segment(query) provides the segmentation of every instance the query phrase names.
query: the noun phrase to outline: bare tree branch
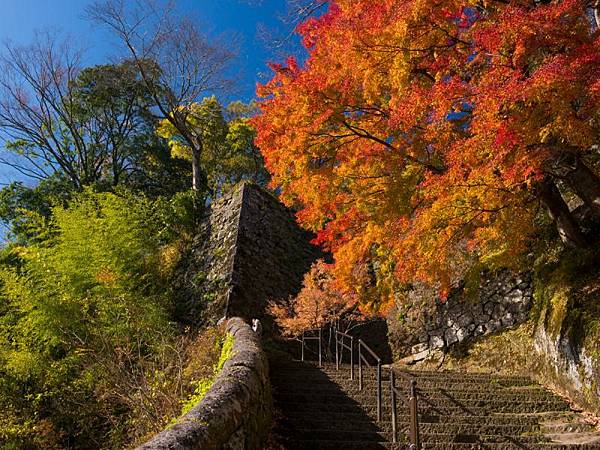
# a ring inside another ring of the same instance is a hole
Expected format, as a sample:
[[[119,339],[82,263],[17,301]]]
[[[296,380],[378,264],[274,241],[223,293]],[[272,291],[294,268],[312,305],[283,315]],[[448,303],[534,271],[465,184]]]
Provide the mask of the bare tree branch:
[[[189,106],[210,93],[220,92],[231,88],[231,81],[225,75],[225,71],[235,55],[236,42],[212,40],[202,33],[194,23],[187,18],[176,16],[171,2],[162,7],[152,0],[129,2],[121,0],[98,0],[86,9],[87,15],[91,20],[108,28],[118,38],[128,55],[127,57],[135,63],[146,88],[153,99],[162,119],[167,119],[185,140],[187,145],[192,149],[193,189],[206,189],[206,181],[199,164],[203,146],[202,140],[188,121],[191,110]]]

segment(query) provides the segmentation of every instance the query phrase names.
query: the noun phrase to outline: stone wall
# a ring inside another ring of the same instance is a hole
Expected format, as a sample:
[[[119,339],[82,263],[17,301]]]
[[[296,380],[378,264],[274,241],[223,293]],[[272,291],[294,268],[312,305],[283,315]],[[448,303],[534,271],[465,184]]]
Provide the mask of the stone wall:
[[[433,308],[425,307],[416,314],[408,314],[399,321],[396,317],[390,318],[390,337],[397,357],[411,356],[405,362],[414,362],[424,359],[434,351],[446,351],[454,345],[488,334],[504,330],[527,320],[533,297],[531,278],[529,274],[516,275],[508,271],[501,271],[494,274],[487,274],[481,280],[475,296],[464,295],[464,288],[455,290],[446,302],[435,301]],[[415,290],[409,294],[409,304],[419,304],[419,296],[427,295],[421,290]]]
[[[215,323],[224,316],[227,301],[231,286],[234,256],[236,250],[237,232],[241,208],[243,186],[239,185],[208,208],[205,216],[201,221],[188,253],[183,259],[175,278],[174,287],[179,292],[178,317],[181,321],[206,324]]]
[[[565,393],[573,400],[586,409],[600,416],[600,284],[594,281],[594,277],[582,283],[565,282],[559,273],[551,273],[537,281],[537,286],[543,283],[544,289],[536,288],[536,302],[533,317],[535,321],[535,330],[533,336],[533,346],[540,359],[539,377],[546,383]]]
[[[299,227],[292,212],[284,206],[271,194],[253,183],[243,182],[211,206],[198,231],[177,288],[186,291],[184,304],[180,305],[181,315],[189,317],[191,321],[215,322],[222,317],[240,316],[248,320],[255,318],[264,318],[265,306],[269,300],[287,298],[300,290],[303,277],[315,260],[323,256],[318,248],[310,244],[312,235]]]
[[[172,426],[157,435],[144,445],[137,448],[140,450],[190,450],[194,449],[211,450],[258,450],[263,448],[271,426],[272,401],[268,371],[268,362],[261,348],[260,338],[241,318],[230,318],[226,324],[227,332],[234,336],[233,355],[224,365],[214,384],[201,402],[195,406]]]
[[[600,412],[600,365],[598,355],[600,342],[593,341],[590,347],[586,343],[572,339],[572,334],[577,331],[568,329],[568,325],[559,335],[554,335],[543,325],[539,323],[534,336],[534,348],[545,363],[542,365],[543,381],[552,385],[557,389],[564,392],[577,403],[598,416]]]
[[[176,277],[176,288],[180,293],[179,317],[190,322],[214,323],[224,317],[233,317],[227,321],[227,331],[235,337],[232,358],[225,363],[213,386],[204,399],[174,425],[157,435],[139,449],[237,449],[262,449],[271,424],[272,405],[267,362],[258,338],[247,324],[253,317],[269,322],[264,310],[269,300],[286,298],[299,292],[304,275],[315,260],[322,256],[318,248],[309,243],[313,236],[297,226],[293,213],[279,203],[275,197],[255,184],[244,182],[210,206],[200,225],[188,255],[184,258]]]
[[[244,317],[248,319],[256,317],[265,318],[264,313],[267,301],[286,298],[297,294],[301,287],[304,274],[308,272],[312,263],[322,255],[318,248],[310,244],[313,236],[298,226],[292,212],[284,206],[272,195],[254,184],[244,183],[241,187],[240,211],[231,277],[231,288],[228,294],[226,309],[226,315]]]

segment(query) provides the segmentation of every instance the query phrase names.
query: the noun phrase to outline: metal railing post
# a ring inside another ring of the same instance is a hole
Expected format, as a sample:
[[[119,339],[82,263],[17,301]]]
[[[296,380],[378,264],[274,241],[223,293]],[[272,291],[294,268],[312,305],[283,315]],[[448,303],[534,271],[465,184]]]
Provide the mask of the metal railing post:
[[[335,352],[336,366],[336,370],[339,370],[339,360],[338,341],[338,335],[336,330],[335,335]]]
[[[354,380],[354,370],[353,351],[353,339],[354,338],[350,337],[350,380]]]
[[[323,329],[319,328],[319,367],[322,367],[322,330]]]
[[[359,387],[359,391],[362,391],[363,380],[362,369],[361,345],[362,342],[359,338],[358,343],[358,357]]]
[[[391,410],[392,432],[392,442],[395,443],[397,442],[397,423],[396,402],[395,381],[395,377],[394,373],[392,369],[390,369],[390,384]]]
[[[381,362],[379,359],[377,362],[377,409],[378,421],[382,421],[382,394],[381,367]]]
[[[416,387],[418,382],[415,380],[411,380],[410,387],[410,395],[409,399],[410,411],[411,433],[411,441],[413,445],[416,450],[421,450],[419,431],[418,414],[417,391]]]

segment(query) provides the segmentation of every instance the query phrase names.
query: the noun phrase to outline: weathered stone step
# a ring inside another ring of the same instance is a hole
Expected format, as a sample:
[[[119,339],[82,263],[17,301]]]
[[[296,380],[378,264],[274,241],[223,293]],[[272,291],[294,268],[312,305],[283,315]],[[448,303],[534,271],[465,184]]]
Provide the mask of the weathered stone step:
[[[287,402],[276,401],[276,404],[283,410],[291,410],[314,414],[319,412],[336,413],[354,413],[363,411],[367,415],[371,417],[375,417],[377,407],[374,402],[366,404],[350,403],[312,403],[287,401]],[[539,412],[543,411],[538,406],[537,411],[530,410],[527,405],[515,404],[503,410],[497,407],[491,408],[472,407],[466,412],[464,408],[458,407],[420,407],[419,412],[423,417],[444,415],[459,416],[483,416],[501,412],[512,414]],[[382,412],[386,418],[391,414],[391,410],[390,406],[384,403],[382,406]],[[557,410],[553,411],[548,409],[542,412],[561,412],[561,410]]]
[[[472,443],[505,443],[528,444],[549,443],[549,439],[541,435],[518,435],[496,434],[478,434],[462,433],[440,432],[429,433],[422,431],[420,435],[422,442]],[[390,432],[384,431],[366,431],[344,430],[318,429],[310,428],[298,428],[289,430],[289,437],[296,439],[301,439],[308,436],[316,440],[325,440],[387,442],[392,442],[392,436]]]
[[[451,398],[458,401],[497,400],[511,401],[532,400],[563,401],[559,397],[543,389],[534,391],[495,391],[491,392],[487,391],[474,391],[455,390],[451,391],[445,390],[420,390],[421,395],[429,399],[446,398]],[[295,387],[291,386],[277,389],[277,395],[301,394],[304,395],[310,394],[327,396],[328,395],[346,395],[356,400],[376,395],[377,390],[375,385],[366,386],[360,391],[355,383],[350,385],[301,386]],[[389,390],[384,390],[382,385],[382,391],[385,396],[389,396]]]
[[[523,382],[532,383],[531,377],[525,376],[504,375],[492,373],[483,373],[470,372],[466,373],[449,371],[423,371],[401,370],[395,368],[397,378],[401,378],[400,372],[417,379],[442,379],[446,380],[451,379],[461,379],[489,381]],[[335,376],[339,374],[348,375],[350,372],[350,365],[341,365],[339,370],[335,370],[335,365],[329,366],[328,365],[319,371],[329,376]],[[375,368],[370,366],[363,366],[364,373],[375,373]],[[386,375],[389,370],[387,367],[382,367],[382,374]],[[356,364],[354,368],[355,373],[358,373],[358,367]]]
[[[435,415],[430,415],[420,414],[419,419],[421,423],[462,424],[476,424],[505,425],[520,424],[528,426],[535,426],[539,423],[540,414],[492,414],[480,416],[467,416],[461,415],[457,416]],[[308,416],[306,412],[298,411],[290,411],[285,415],[290,418],[305,418],[310,417],[311,419],[336,422],[345,421],[359,422],[365,420],[369,423],[374,423],[372,417],[365,414],[362,410],[356,413],[350,412],[320,412],[316,411]],[[408,422],[409,418],[408,414],[402,412],[399,408],[397,417],[399,422]],[[389,421],[389,416],[384,415],[384,421]],[[555,413],[559,416],[563,413]]]
[[[531,381],[528,377],[509,377],[492,374],[467,374],[451,372],[411,371],[410,375],[416,378],[420,395],[419,410],[420,430],[424,449],[438,450],[487,449],[493,450],[518,449],[579,450],[600,449],[600,442],[594,441],[599,433],[591,433],[589,425],[576,420],[565,401]],[[275,403],[284,413],[284,418],[280,421],[281,435],[288,440],[286,449],[334,450],[406,449],[407,443],[391,444],[391,407],[389,403],[389,372],[385,367],[382,374],[382,421],[377,422],[376,389],[376,374],[374,368],[365,368],[363,375],[363,390],[358,391],[358,381],[349,379],[349,365],[341,365],[339,372],[329,363],[322,369],[306,364],[296,364],[272,373]],[[399,438],[404,439],[409,427],[409,419],[406,406],[399,400],[397,414]],[[407,393],[409,384],[405,378],[396,376],[396,386]]]
[[[507,387],[485,386],[486,385],[478,386],[467,383],[423,383],[417,385],[418,392],[433,393],[445,392],[451,395],[460,393],[461,392],[477,394],[494,394],[525,395],[529,394],[542,396],[547,395],[557,398],[560,398],[545,389],[538,387],[508,386]],[[358,381],[344,380],[313,380],[301,378],[297,380],[290,380],[284,383],[278,380],[272,382],[277,388],[281,387],[288,390],[319,390],[328,389],[346,391],[358,390]],[[363,390],[369,390],[376,389],[377,385],[376,380],[363,380]],[[382,388],[384,392],[389,392],[390,386],[389,381],[382,381]],[[408,392],[408,385],[397,384],[396,387],[402,392]]]
[[[453,434],[485,434],[522,435],[523,433],[534,434],[541,434],[539,426],[535,423],[529,424],[501,424],[491,425],[485,422],[477,423],[431,423],[421,422],[420,427],[421,433],[438,433],[445,432]],[[389,432],[393,429],[391,421],[383,421],[375,423],[374,421],[336,420],[328,420],[327,417],[315,418],[311,415],[310,417],[299,416],[294,418],[289,418],[284,422],[295,428],[346,431],[368,431],[373,432],[384,431]],[[397,422],[399,431],[407,432],[409,428],[410,424],[408,417]]]
[[[435,409],[448,409],[457,408],[465,414],[470,414],[477,409],[483,409],[487,411],[506,412],[532,412],[568,410],[568,406],[564,401],[529,400],[522,399],[517,401],[498,399],[487,399],[471,400],[463,402],[457,399],[441,397],[433,398],[420,397],[419,407],[424,410]],[[315,405],[319,404],[338,405],[374,406],[376,402],[376,395],[365,395],[359,399],[355,399],[343,394],[314,394],[294,393],[280,394],[276,396],[278,402],[282,403],[293,402],[304,402]],[[389,399],[383,397],[382,406],[389,408]]]
[[[594,445],[600,450],[600,433],[592,431],[590,432],[585,432],[579,431],[577,432],[562,433],[552,434],[546,434],[546,437],[554,442],[559,443],[566,443],[564,442],[583,444],[590,445]]]
[[[475,388],[482,387],[500,389],[510,387],[521,387],[536,386],[531,380],[525,379],[512,380],[506,379],[492,379],[488,380],[482,379],[471,380],[467,378],[456,378],[452,379],[436,378],[416,378],[417,382],[419,386],[437,386],[441,387],[457,385],[471,386]],[[294,372],[287,375],[274,373],[272,377],[275,383],[280,382],[309,384],[317,382],[334,382],[338,383],[351,381],[347,374],[326,374],[307,372]],[[363,382],[372,382],[376,380],[376,375],[364,373],[363,376]],[[408,386],[408,381],[397,376],[396,381],[396,386]],[[384,373],[382,376],[382,381],[387,383],[389,379],[388,375]],[[355,382],[359,376],[355,373]]]
[[[423,443],[423,450],[598,450],[598,446],[585,444],[579,445],[568,445],[552,443],[525,444],[505,443],[462,443],[439,442],[435,443]],[[404,450],[408,447],[406,443],[398,443],[394,444],[386,442],[353,441],[319,440],[310,440],[298,440],[289,443],[286,450],[378,450]]]

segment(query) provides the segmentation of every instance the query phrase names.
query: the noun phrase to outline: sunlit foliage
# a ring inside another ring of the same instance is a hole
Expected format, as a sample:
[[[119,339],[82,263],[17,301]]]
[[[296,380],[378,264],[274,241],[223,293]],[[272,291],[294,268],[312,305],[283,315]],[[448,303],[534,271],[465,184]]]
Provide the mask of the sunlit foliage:
[[[334,273],[346,291],[366,295],[365,302],[390,303],[398,286],[418,279],[437,286],[443,297],[474,261],[493,266],[517,266],[534,239],[540,222],[540,205],[547,208],[565,245],[586,246],[586,240],[556,186],[567,187],[595,212],[600,204],[600,181],[585,163],[599,137],[600,35],[590,20],[587,2],[576,0],[553,2],[484,2],[457,0],[434,2],[426,0],[334,0],[324,15],[307,20],[298,28],[309,56],[304,65],[291,58],[284,64],[273,66],[275,76],[259,89],[261,114],[257,119],[258,144],[286,204],[301,208],[297,216],[303,225],[318,232],[318,240],[335,254]]]

